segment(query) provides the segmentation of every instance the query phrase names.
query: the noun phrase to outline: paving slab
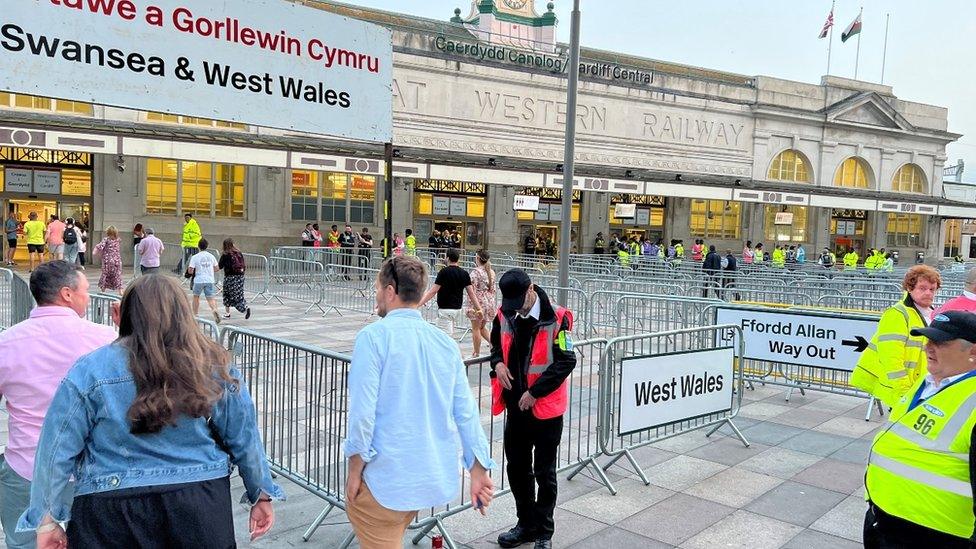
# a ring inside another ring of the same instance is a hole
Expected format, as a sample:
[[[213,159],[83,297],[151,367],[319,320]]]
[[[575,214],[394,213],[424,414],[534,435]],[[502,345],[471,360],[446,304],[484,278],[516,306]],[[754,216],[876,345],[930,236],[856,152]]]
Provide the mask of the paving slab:
[[[693,537],[680,545],[681,549],[713,549],[717,547],[749,549],[778,549],[802,531],[801,527],[743,510],[738,510]]]
[[[849,496],[839,504],[811,525],[811,529],[860,543],[862,539],[864,518],[867,506],[863,496]]]
[[[610,527],[572,545],[569,549],[613,549],[617,548],[668,549],[674,546],[616,527]]]
[[[713,476],[700,482],[684,491],[685,493],[736,508],[742,508],[754,500],[783,482],[783,480],[772,476],[762,474],[739,468],[731,468],[720,472]]]
[[[705,479],[710,477],[727,468],[727,466],[717,463],[688,456],[682,455],[644,470],[646,477],[654,485],[674,491],[681,491]]]
[[[808,529],[800,533],[785,544],[781,549],[862,549],[862,544],[846,539]]]
[[[826,456],[853,442],[854,438],[850,437],[822,433],[815,431],[807,431],[778,445],[782,447],[814,455]]]
[[[785,481],[746,505],[745,509],[758,514],[803,527],[807,527],[817,520],[845,499],[846,495],[830,490],[791,481]]]
[[[766,450],[757,455],[742,462],[739,467],[785,479],[789,479],[822,459],[821,457],[778,447],[774,447]]]
[[[787,440],[806,432],[802,429],[781,424],[770,421],[766,421],[752,426],[743,430],[743,433],[750,442],[759,443],[772,446],[779,445]]]
[[[736,465],[745,460],[755,456],[769,448],[768,446],[750,441],[751,445],[747,447],[736,437],[718,438],[716,441],[688,452],[687,455],[719,463],[730,466]]]
[[[673,545],[679,545],[726,516],[734,512],[733,508],[685,494],[679,493],[647,509],[620,522],[619,527],[634,533]]]
[[[674,492],[654,485],[646,486],[639,479],[625,478],[614,483],[618,493],[614,496],[610,496],[606,490],[596,490],[559,504],[561,508],[592,519],[612,525],[653,505],[673,495]]]
[[[792,480],[842,493],[849,494],[864,484],[865,466],[829,458],[825,458],[796,475]]]

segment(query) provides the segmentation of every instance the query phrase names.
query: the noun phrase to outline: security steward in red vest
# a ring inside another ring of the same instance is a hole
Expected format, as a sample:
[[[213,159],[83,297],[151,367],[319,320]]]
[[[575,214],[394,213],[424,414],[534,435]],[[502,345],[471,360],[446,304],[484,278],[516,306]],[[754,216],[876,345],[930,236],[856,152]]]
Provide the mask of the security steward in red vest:
[[[563,427],[563,416],[568,406],[568,378],[577,364],[570,333],[573,321],[572,313],[566,309],[553,306],[545,292],[533,285],[525,271],[510,270],[501,277],[499,285],[503,298],[502,305],[493,322],[491,340],[492,414],[498,415],[507,410],[504,440],[508,479],[516,503],[518,522],[516,526],[498,537],[498,544],[503,548],[512,548],[535,541],[535,549],[550,549],[554,528],[553,516],[557,494],[556,460]]]

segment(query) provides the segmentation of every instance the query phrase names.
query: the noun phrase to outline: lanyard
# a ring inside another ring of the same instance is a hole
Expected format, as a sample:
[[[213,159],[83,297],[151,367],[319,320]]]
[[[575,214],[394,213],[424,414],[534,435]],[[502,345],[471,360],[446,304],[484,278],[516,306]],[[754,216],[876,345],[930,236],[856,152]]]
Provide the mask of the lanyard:
[[[976,371],[972,371],[940,388],[931,398],[938,394],[949,387],[970,378],[976,376]],[[908,411],[913,410],[921,401],[921,395],[925,387],[927,382],[924,382],[917,390],[909,406]]]

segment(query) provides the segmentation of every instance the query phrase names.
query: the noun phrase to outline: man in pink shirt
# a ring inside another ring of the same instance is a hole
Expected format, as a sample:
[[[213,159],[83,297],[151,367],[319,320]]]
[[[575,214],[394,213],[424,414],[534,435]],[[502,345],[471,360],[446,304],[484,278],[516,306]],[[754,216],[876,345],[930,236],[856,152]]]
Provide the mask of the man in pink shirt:
[[[63,237],[66,226],[57,215],[51,215],[51,220],[46,229],[45,240],[48,246],[51,260],[64,260],[64,242]]]
[[[976,267],[968,271],[964,287],[963,294],[952,299],[947,302],[933,313],[933,317],[937,314],[950,311],[962,311],[976,313]]]
[[[160,267],[160,257],[165,248],[161,240],[154,236],[154,228],[146,228],[145,231],[146,236],[142,239],[137,248],[137,252],[140,257],[140,268],[141,274],[145,275],[157,273]]]
[[[38,305],[27,319],[0,334],[0,391],[9,415],[8,426],[9,432],[7,449],[0,459],[0,517],[8,548],[35,548],[35,533],[16,532],[17,521],[30,503],[30,482],[33,477],[35,454],[46,412],[62,379],[78,358],[115,340],[117,335],[112,328],[91,323],[83,318],[89,303],[89,283],[77,267],[64,261],[55,261],[39,265],[30,277],[30,290]],[[117,319],[117,308],[112,315]]]

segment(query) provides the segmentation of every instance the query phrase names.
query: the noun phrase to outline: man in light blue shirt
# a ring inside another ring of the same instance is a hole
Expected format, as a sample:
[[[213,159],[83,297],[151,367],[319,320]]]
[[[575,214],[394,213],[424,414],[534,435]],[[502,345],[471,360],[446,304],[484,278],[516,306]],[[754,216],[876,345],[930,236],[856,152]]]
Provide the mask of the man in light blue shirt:
[[[446,504],[456,499],[461,487],[461,462],[470,471],[471,503],[484,514],[495,490],[487,471],[495,466],[489,455],[489,444],[480,423],[478,407],[469,388],[467,374],[457,345],[451,338],[424,320],[417,308],[429,281],[424,263],[412,256],[398,256],[383,262],[376,280],[376,308],[381,320],[362,329],[356,338],[348,382],[349,394],[348,435],[343,448],[349,463],[345,492],[348,516],[363,549],[401,547],[401,538],[419,510]]]

